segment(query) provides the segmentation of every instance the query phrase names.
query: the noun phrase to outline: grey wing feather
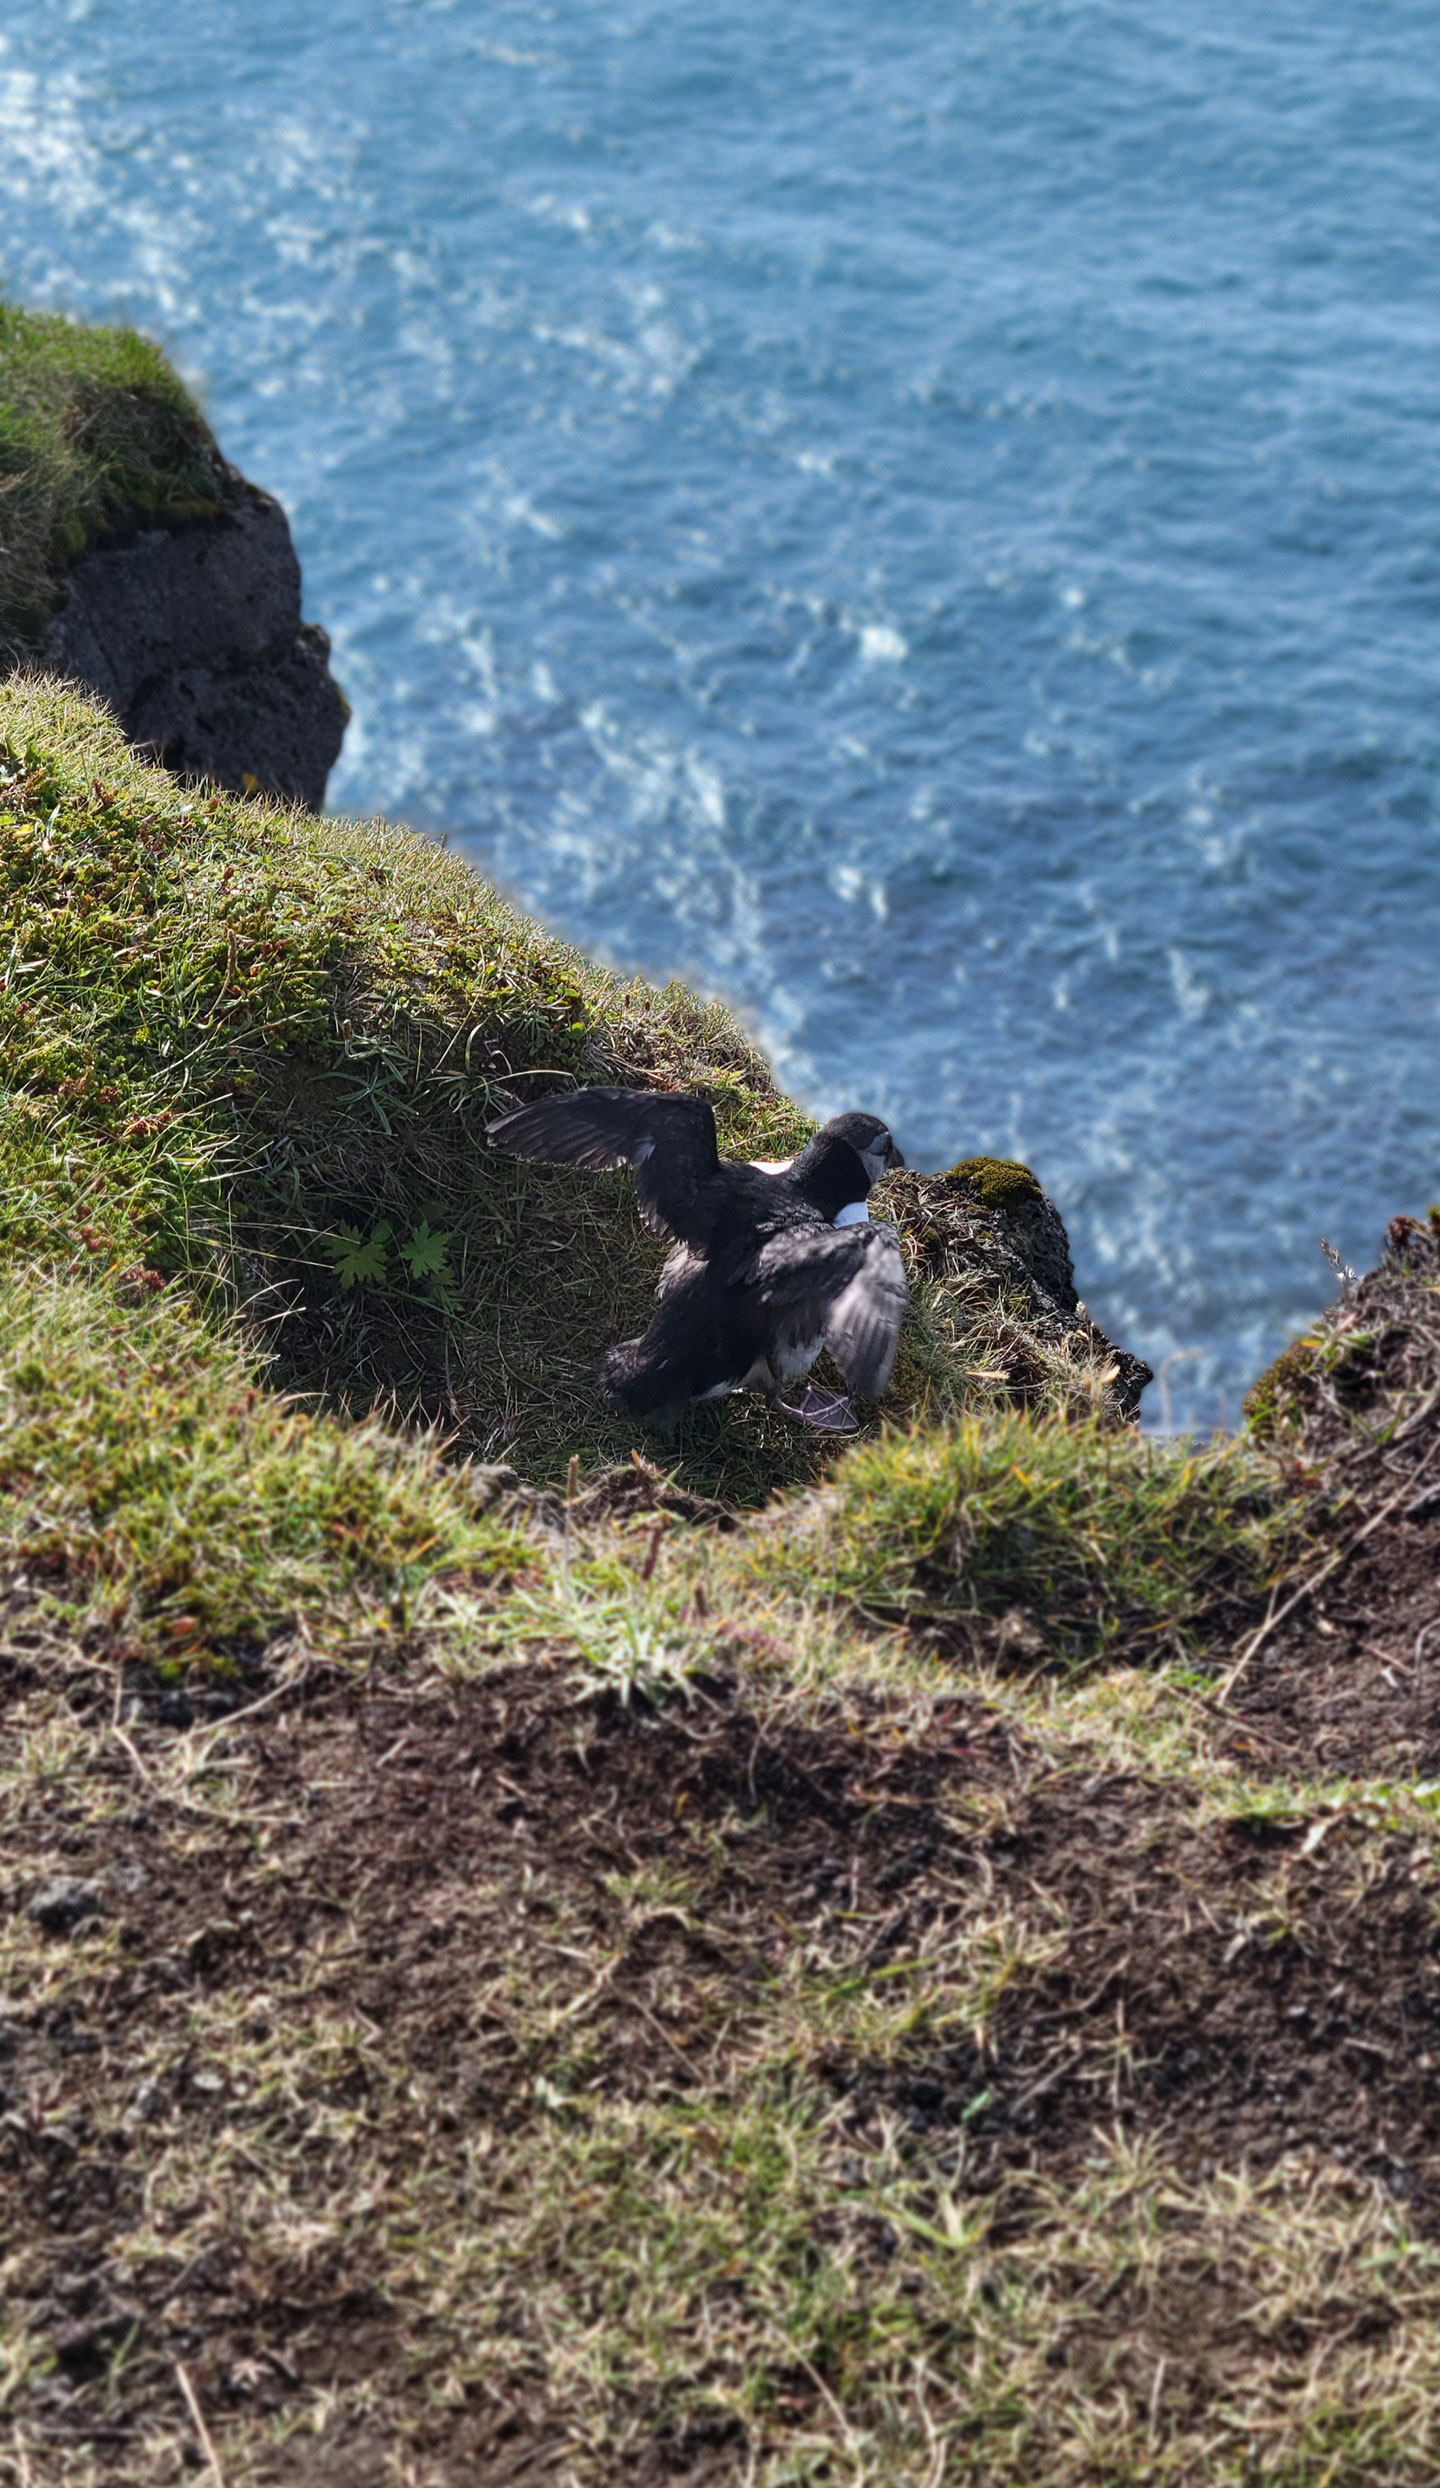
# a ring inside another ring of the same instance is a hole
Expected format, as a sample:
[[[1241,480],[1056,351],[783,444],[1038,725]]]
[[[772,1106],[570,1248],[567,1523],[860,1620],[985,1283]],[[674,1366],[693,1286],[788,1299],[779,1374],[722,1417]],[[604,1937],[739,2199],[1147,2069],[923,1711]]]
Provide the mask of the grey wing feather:
[[[662,1299],[672,1295],[706,1267],[703,1255],[697,1253],[683,1240],[673,1245],[662,1268],[655,1290],[656,1299]]]
[[[878,1397],[888,1388],[892,1376],[907,1299],[903,1262],[895,1230],[877,1223],[867,1229],[848,1230],[865,1237],[866,1246],[859,1270],[832,1305],[824,1328],[828,1347],[853,1389],[863,1396]]]
[[[597,1087],[556,1094],[496,1120],[487,1127],[491,1147],[541,1163],[573,1165],[597,1172],[628,1165],[638,1169],[641,1215],[652,1230],[685,1236],[696,1193],[719,1166],[713,1111],[705,1100],[687,1094]]]
[[[852,1388],[864,1396],[879,1396],[888,1386],[893,1370],[907,1298],[902,1258],[894,1228],[879,1223],[838,1229],[821,1226],[787,1230],[762,1246],[755,1269],[762,1296],[784,1319],[784,1328],[799,1336],[822,1336]]]

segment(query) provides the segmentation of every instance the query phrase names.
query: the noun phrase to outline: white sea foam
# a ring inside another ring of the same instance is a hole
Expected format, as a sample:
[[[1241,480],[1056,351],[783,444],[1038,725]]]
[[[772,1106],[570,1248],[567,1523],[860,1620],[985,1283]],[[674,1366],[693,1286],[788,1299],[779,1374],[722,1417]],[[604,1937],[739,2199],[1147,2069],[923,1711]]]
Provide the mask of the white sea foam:
[[[583,237],[589,235],[593,229],[590,211],[580,202],[563,200],[547,191],[523,201],[526,212],[538,221],[570,231]]]
[[[504,505],[505,515],[511,520],[528,528],[550,541],[561,541],[565,532],[563,525],[548,514],[536,507],[525,493],[515,493],[508,497]]]

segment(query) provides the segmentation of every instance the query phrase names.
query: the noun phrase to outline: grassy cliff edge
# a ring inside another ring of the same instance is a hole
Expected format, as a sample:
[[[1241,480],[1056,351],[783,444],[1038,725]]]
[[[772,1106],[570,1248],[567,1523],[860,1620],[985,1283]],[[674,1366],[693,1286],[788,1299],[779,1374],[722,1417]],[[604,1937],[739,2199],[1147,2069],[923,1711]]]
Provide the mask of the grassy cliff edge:
[[[921,1286],[892,1409],[838,1459],[746,1406],[696,1422],[665,1467],[603,1419],[588,1380],[593,1350],[640,1315],[654,1262],[624,1187],[488,1158],[484,1117],[529,1078],[654,1080],[703,1088],[732,1149],[777,1155],[806,1127],[723,1011],[596,970],[422,839],[182,789],[138,763],[95,709],[39,681],[0,694],[0,1583],[9,1757],[0,1796],[0,2158],[13,2207],[0,2259],[0,2456],[19,2482],[161,2481],[193,2457],[240,2483],[549,2476],[589,2482],[1424,2482],[1440,2470],[1440,2093],[1431,1692],[1440,1236],[1404,1223],[1384,1264],[1262,1385],[1249,1438],[1199,1449],[1115,1426],[1107,1346],[1081,1322],[1039,1335],[989,1245],[959,1250],[922,1178],[893,1201]]]

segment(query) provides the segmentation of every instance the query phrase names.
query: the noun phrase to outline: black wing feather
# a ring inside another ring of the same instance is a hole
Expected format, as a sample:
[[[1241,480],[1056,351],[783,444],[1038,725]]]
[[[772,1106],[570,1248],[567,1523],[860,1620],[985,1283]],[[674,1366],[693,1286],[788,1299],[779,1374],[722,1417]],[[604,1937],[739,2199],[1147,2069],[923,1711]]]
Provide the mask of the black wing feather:
[[[713,1111],[707,1101],[687,1094],[595,1087],[557,1094],[498,1119],[487,1128],[491,1147],[528,1159],[604,1172],[627,1164],[637,1169],[642,1219],[652,1230],[688,1238],[694,1225],[693,1208],[702,1185],[719,1170],[719,1159]]]
[[[838,1229],[825,1227],[790,1229],[766,1242],[757,1258],[756,1273],[762,1296],[799,1336],[821,1334],[853,1390],[867,1397],[879,1396],[889,1386],[908,1295],[896,1230],[877,1221]]]

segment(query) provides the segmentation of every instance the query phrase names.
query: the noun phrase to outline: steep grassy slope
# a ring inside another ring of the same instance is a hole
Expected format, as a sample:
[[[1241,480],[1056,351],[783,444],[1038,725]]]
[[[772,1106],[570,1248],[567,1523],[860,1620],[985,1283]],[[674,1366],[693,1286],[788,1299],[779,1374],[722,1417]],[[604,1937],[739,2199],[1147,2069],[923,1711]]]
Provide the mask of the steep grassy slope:
[[[641,1314],[655,1260],[624,1186],[509,1166],[482,1148],[490,1106],[545,1077],[682,1080],[711,1094],[731,1147],[778,1154],[806,1128],[724,1014],[603,975],[419,839],[186,792],[137,764],[95,713],[41,685],[0,693],[0,2187],[0,2479],[9,2488],[151,2488],[204,2465],[237,2488],[500,2483],[1134,2488],[1424,2488],[1440,2474],[1440,1955],[1437,1914],[1440,1225],[1397,1228],[1388,1260],[1259,1390],[1253,1440],[1196,1450],[1116,1426],[1117,1361],[1082,1317],[1027,1296],[995,1212],[1030,1194],[1013,1170],[902,1180],[892,1196],[919,1291],[889,1422],[837,1455],[743,1407],[695,1421],[664,1474],[603,1420],[588,1382],[593,1350]]]
[[[4,902],[11,963],[0,1011],[6,1108],[1,1135],[0,1250],[145,1267],[252,1310],[295,1381],[330,1394],[417,1410],[533,1464],[619,1448],[590,1389],[590,1364],[605,1340],[642,1322],[658,1259],[619,1183],[533,1173],[487,1153],[485,1118],[532,1078],[686,1078],[712,1098],[730,1147],[773,1152],[796,1144],[806,1128],[731,1022],[682,993],[623,987],[511,911],[456,860],[401,830],[329,823],[220,796],[198,798],[135,762],[91,709],[68,698],[15,685],[5,693]],[[718,1429],[712,1466],[782,1473],[795,1438],[744,1415]]]
[[[293,1384],[354,1403],[438,1422],[469,1447],[551,1472],[627,1453],[633,1440],[597,1403],[591,1369],[602,1345],[643,1325],[661,1252],[639,1226],[628,1181],[540,1172],[489,1155],[484,1123],[499,1105],[565,1078],[686,1084],[713,1100],[725,1147],[738,1154],[783,1155],[809,1128],[722,1009],[608,976],[522,918],[434,843],[382,825],[339,824],[184,789],[138,763],[84,702],[13,684],[0,705],[4,922],[12,961],[0,1005],[4,1118],[0,1133],[0,1251],[151,1269],[250,1310]],[[1082,1322],[1057,1340],[1030,1339],[1012,1265],[994,1272],[978,1248],[922,1286],[889,1405],[896,1411],[978,1404],[1008,1395],[1011,1367],[1032,1399],[1105,1408],[1113,1360],[1107,1342]],[[750,1400],[693,1419],[680,1446],[699,1484],[741,1500],[813,1472],[824,1449]],[[912,1185],[895,1204],[923,1235],[925,1206]]]
[[[32,640],[53,604],[63,566],[121,516],[148,511],[174,520],[210,514],[218,507],[219,455],[202,415],[158,348],[130,329],[89,325],[0,303],[0,650]]]

